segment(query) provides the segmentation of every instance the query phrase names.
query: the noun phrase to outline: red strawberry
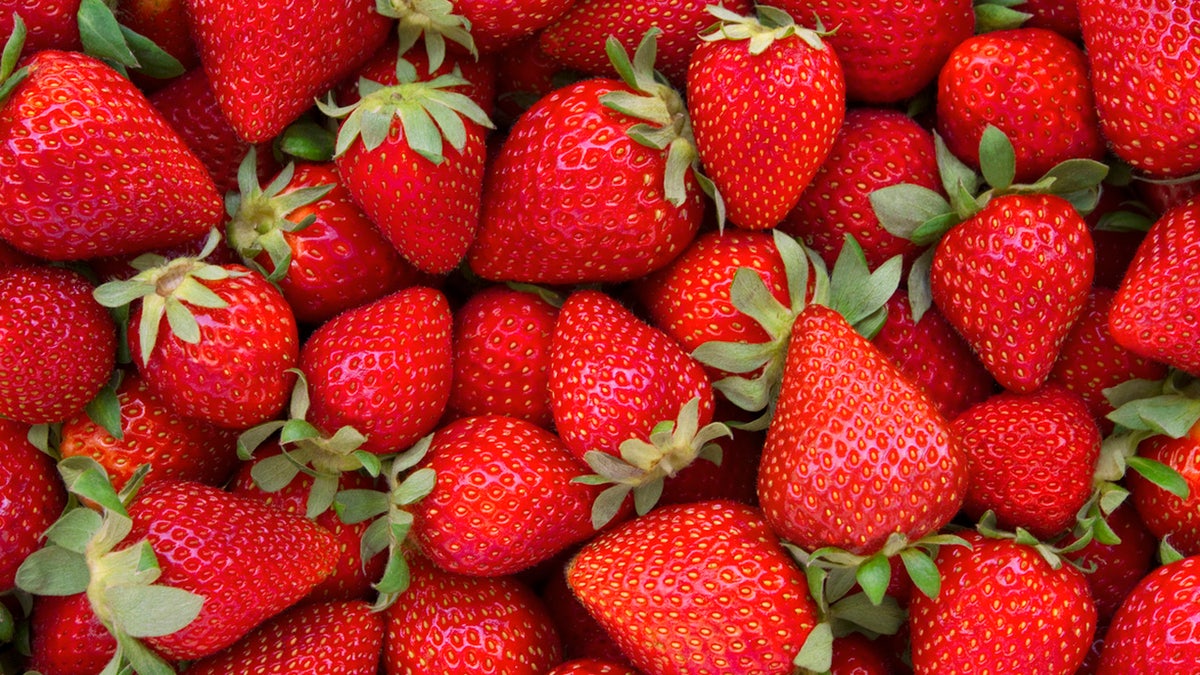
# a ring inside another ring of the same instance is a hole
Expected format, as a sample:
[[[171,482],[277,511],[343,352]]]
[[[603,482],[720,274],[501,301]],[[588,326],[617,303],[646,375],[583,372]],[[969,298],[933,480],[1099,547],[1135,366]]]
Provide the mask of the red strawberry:
[[[567,584],[566,566],[577,550],[566,551],[566,559],[556,564],[548,578],[541,587],[540,595],[560,632],[562,641],[564,659],[596,659],[629,665],[629,661],[606,631],[587,610]]]
[[[165,52],[177,60],[184,69],[190,70],[199,65],[199,57],[191,33],[190,25],[188,20],[185,0],[125,0],[116,7],[115,12],[122,25],[144,36]]]
[[[1013,8],[1022,13],[1031,15],[1022,25],[1026,27],[1033,27],[1049,29],[1077,43],[1081,40],[1081,31],[1079,11],[1077,3],[1071,0],[1026,0]]]
[[[804,574],[780,545],[759,512],[745,505],[715,501],[665,507],[623,524],[588,543],[570,563],[567,572],[569,586],[640,670],[660,674],[791,673],[793,660],[818,620]]]
[[[950,672],[1009,673],[1073,673],[1083,661],[1091,645],[1096,625],[1096,610],[1081,572],[1068,565],[1053,567],[1033,548],[1008,539],[988,539],[973,532],[965,536],[971,546],[942,546],[935,561],[942,578],[941,592],[934,598],[915,593],[910,608],[913,668],[918,673]]]
[[[37,596],[34,601],[30,627],[31,636],[29,669],[44,675],[94,675],[101,673],[117,649],[116,639],[96,618],[85,592],[66,596]]]
[[[1122,159],[1141,171],[1156,177],[1183,177],[1200,171],[1200,122],[1194,113],[1198,100],[1193,80],[1178,75],[1200,70],[1200,38],[1191,29],[1195,22],[1194,6],[1187,0],[1160,2],[1149,0],[1080,0],[1078,5],[1084,45],[1090,63],[1097,107],[1103,130],[1114,152]]]
[[[110,379],[116,358],[116,335],[114,323],[106,310],[92,298],[93,287],[82,275],[63,268],[21,265],[0,268],[0,416],[35,424],[62,421],[80,412]]]
[[[452,373],[451,354],[451,313],[445,296],[433,289],[415,285],[363,306],[343,312],[316,330],[307,340],[301,352],[300,367],[308,381],[311,404],[307,420],[329,435],[348,424],[367,438],[360,449],[382,455],[401,451],[434,429],[444,410],[449,396]]]
[[[604,660],[587,658],[574,660],[560,664],[550,671],[546,675],[640,675],[637,671],[633,670],[626,666]]]
[[[307,672],[328,675],[373,675],[377,673],[383,643],[384,619],[362,601],[309,604],[291,609],[263,624],[229,649],[189,665],[187,672],[192,675],[225,675],[231,673],[277,672],[298,673]]]
[[[1107,525],[1120,541],[1115,543],[1105,543],[1098,539],[1092,539],[1085,547],[1069,555],[1070,560],[1082,569],[1087,571],[1086,579],[1097,608],[1100,621],[1107,624],[1124,600],[1151,568],[1157,547],[1157,541],[1147,529],[1132,505],[1124,503],[1106,517]]]
[[[494,0],[460,0],[454,4],[454,10],[469,22],[470,30],[476,49],[483,55],[495,53],[515,42],[533,35],[547,26],[559,20],[574,5],[574,0],[527,0],[517,3]],[[632,47],[640,36],[635,36]]]
[[[507,128],[526,110],[543,97],[555,89],[581,79],[581,75],[562,67],[540,49],[539,36],[535,34],[507,47],[497,54],[495,58],[497,73],[496,79],[495,118],[501,128]]]
[[[0,0],[0,35],[6,39],[13,31],[13,15],[19,14],[28,32],[24,48],[29,53],[52,49],[78,51],[81,46],[77,14],[81,3],[80,0],[43,0],[34,5],[22,0]]]
[[[412,584],[389,609],[384,656],[385,675],[442,675],[455,672],[469,672],[481,675],[533,675],[546,672],[561,660],[558,634],[544,606],[528,588],[510,577],[490,578],[469,577],[442,571],[428,561],[417,558],[409,560],[413,573]]]
[[[833,660],[829,675],[887,675],[893,671],[878,642],[869,639],[861,633],[851,633],[835,640],[833,647]]]
[[[374,11],[372,4],[342,0],[336,2],[259,0],[244,3],[227,0],[186,0],[192,31],[202,63],[227,119],[244,140],[254,144],[272,139],[313,104],[314,99],[353,71],[386,41],[393,22]]]
[[[14,588],[14,580],[18,568],[27,557],[42,545],[42,535],[58,518],[66,504],[66,495],[52,459],[32,445],[27,438],[30,426],[0,417],[0,451],[5,459],[0,465],[0,593],[6,593]]]
[[[1127,473],[1126,482],[1131,494],[1131,499],[1147,528],[1159,539],[1169,539],[1171,545],[1186,555],[1200,555],[1200,423],[1196,423],[1187,434],[1177,439],[1160,434],[1141,441],[1137,448],[1138,456],[1161,463],[1179,473],[1190,492],[1186,498],[1181,498],[1158,486],[1136,471]]]
[[[877,553],[895,532],[913,541],[942,528],[955,515],[967,490],[966,461],[949,426],[927,395],[831,308],[813,304],[802,310],[794,325],[775,413],[769,428],[759,475],[759,499],[767,520],[781,537],[808,551],[832,545],[863,556]]]
[[[795,26],[790,17],[778,10],[759,10],[758,17],[744,17],[725,9],[711,10],[721,23],[704,34],[703,42],[694,52],[688,66],[687,98],[700,158],[725,203],[731,222],[755,231],[775,226],[792,210],[833,146],[845,112],[845,87],[840,63],[830,47],[815,32]]]
[[[19,250],[47,259],[70,260],[143,251],[196,239],[221,221],[221,200],[202,164],[139,90],[106,64],[79,53],[44,51],[31,56],[24,64],[27,73],[0,108],[0,136],[9,140],[0,147],[0,164],[6,177],[0,190],[0,236]]]
[[[1045,29],[1025,28],[987,33],[966,40],[956,47],[939,74],[937,100],[938,129],[952,153],[970,165],[979,168],[978,148],[984,129],[991,124],[1007,134],[1016,150],[1016,181],[1024,183],[1035,180],[1061,161],[1078,158],[1101,159],[1105,150],[1097,118],[1086,59],[1081,49],[1065,37]]]
[[[1189,672],[1200,660],[1200,643],[1195,634],[1195,607],[1200,601],[1200,557],[1189,557],[1159,567],[1141,579],[1117,612],[1107,633],[1098,671],[1099,675],[1123,675],[1127,673],[1150,673]]]
[[[1142,242],[1111,306],[1109,317],[1109,328],[1114,339],[1121,345],[1138,355],[1165,363],[1193,374],[1200,374],[1200,316],[1195,309],[1200,305],[1200,200],[1195,198],[1163,215],[1151,228]]]

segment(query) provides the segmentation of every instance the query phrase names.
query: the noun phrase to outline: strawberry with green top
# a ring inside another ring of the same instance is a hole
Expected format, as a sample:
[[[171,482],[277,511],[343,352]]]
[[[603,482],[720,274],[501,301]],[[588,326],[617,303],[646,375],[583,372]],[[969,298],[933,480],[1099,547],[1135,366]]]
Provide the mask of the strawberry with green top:
[[[0,451],[6,459],[0,465],[0,563],[0,594],[13,590],[15,576],[19,567],[28,556],[43,545],[42,534],[55,522],[65,506],[67,496],[50,456],[40,451],[28,439],[29,425],[0,417]]]
[[[1200,662],[1200,641],[1196,638],[1194,609],[1200,601],[1200,557],[1180,558],[1173,556],[1163,565],[1142,578],[1116,613],[1107,633],[1097,672],[1101,675],[1119,675],[1127,673],[1164,672],[1187,672]]]

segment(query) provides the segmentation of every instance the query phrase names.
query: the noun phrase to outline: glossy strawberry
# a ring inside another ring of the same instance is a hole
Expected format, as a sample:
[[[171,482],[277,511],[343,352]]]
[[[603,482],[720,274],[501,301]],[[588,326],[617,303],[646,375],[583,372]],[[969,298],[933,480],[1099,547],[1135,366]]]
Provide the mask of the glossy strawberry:
[[[559,20],[574,5],[574,0],[527,0],[517,3],[494,0],[461,0],[454,5],[455,11],[469,21],[471,35],[477,50],[482,54],[492,54],[517,41],[532,36],[547,26]]]
[[[41,547],[43,533],[56,520],[66,504],[66,495],[52,459],[28,442],[29,425],[0,417],[0,449],[5,459],[0,465],[0,594],[13,590],[17,569],[29,554]]]
[[[1190,557],[1159,567],[1141,579],[1117,612],[1107,633],[1097,672],[1101,675],[1149,672],[1188,672],[1200,659],[1200,643],[1195,630],[1196,615],[1193,609],[1200,600],[1200,558]]]
[[[80,0],[50,0],[33,5],[20,0],[0,0],[0,36],[8,37],[13,31],[13,13],[20,15],[28,33],[25,44],[28,53],[50,49],[69,50],[77,50],[81,47],[78,23],[76,17],[81,3]]]
[[[1128,595],[1153,566],[1158,542],[1148,530],[1133,506],[1128,503],[1124,503],[1105,518],[1107,525],[1120,541],[1115,543],[1106,543],[1094,538],[1082,549],[1069,555],[1071,561],[1087,572],[1085,576],[1097,609],[1100,623],[1107,623]]]
[[[552,571],[540,589],[539,595],[545,604],[559,630],[562,640],[563,658],[568,660],[583,659],[595,659],[629,665],[629,660],[605,630],[589,612],[570,588],[565,571],[567,565],[579,549],[564,552],[565,558],[552,567]]]
[[[116,640],[95,617],[85,593],[62,596],[37,596],[33,604],[34,608],[30,622],[31,639],[29,669],[44,675],[94,675],[103,671],[117,649]]]
[[[1196,424],[1184,437],[1176,439],[1161,434],[1142,441],[1137,448],[1137,454],[1141,457],[1162,463],[1174,470],[1182,477],[1190,492],[1186,498],[1181,498],[1156,485],[1137,472],[1129,472],[1126,479],[1133,503],[1146,526],[1158,539],[1168,539],[1173,546],[1185,555],[1200,555],[1200,424]]]

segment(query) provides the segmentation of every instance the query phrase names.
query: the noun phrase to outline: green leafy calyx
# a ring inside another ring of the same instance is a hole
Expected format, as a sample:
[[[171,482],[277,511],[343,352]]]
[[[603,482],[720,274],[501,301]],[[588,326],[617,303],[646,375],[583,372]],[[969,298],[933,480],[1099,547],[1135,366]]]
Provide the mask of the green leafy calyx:
[[[397,19],[397,32],[399,40],[398,56],[404,56],[423,36],[428,59],[430,72],[436,71],[443,63],[446,52],[446,39],[458,44],[478,59],[478,52],[470,32],[470,21],[464,17],[453,13],[453,4],[448,0],[376,0],[376,12],[387,17]]]

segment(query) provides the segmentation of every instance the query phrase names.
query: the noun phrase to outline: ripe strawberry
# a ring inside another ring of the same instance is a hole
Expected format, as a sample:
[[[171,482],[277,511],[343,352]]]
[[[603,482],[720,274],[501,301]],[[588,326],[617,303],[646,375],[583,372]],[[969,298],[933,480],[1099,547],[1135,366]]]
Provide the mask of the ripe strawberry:
[[[223,675],[231,673],[283,672],[292,673],[321,673],[325,675],[376,675],[383,643],[384,620],[363,601],[308,604],[290,609],[258,627],[235,645],[215,655],[191,664],[186,671],[192,675]]]
[[[969,487],[962,511],[976,521],[988,510],[995,514],[999,527],[1010,531],[1021,527],[1040,539],[1049,540],[1069,530],[1076,523],[1076,515],[1092,495],[1092,477],[1100,453],[1101,435],[1081,397],[1057,385],[1048,385],[1028,394],[1008,392],[997,394],[973,406],[954,419],[952,426],[967,459]]]
[[[0,147],[0,164],[6,177],[0,190],[0,236],[21,251],[51,260],[74,260],[142,251],[179,244],[199,237],[220,222],[221,200],[202,164],[138,89],[110,67],[78,52],[42,51],[24,61],[25,75],[0,108],[0,136],[9,140]]]
[[[448,50],[440,66],[431,69],[428,53],[420,50],[411,50],[404,52],[403,57],[417,72],[420,79],[424,81],[433,80],[443,75],[458,75],[467,82],[455,86],[454,90],[467,96],[490,117],[494,108],[496,93],[496,76],[498,65],[495,59],[486,57],[477,59],[461,49],[448,44]],[[399,46],[396,40],[389,40],[358,70],[355,77],[344,80],[333,91],[335,102],[343,106],[350,106],[361,99],[359,80],[364,78],[389,87],[400,83],[397,77],[397,54]]]
[[[1111,306],[1109,317],[1109,329],[1114,339],[1122,346],[1140,356],[1162,362],[1190,373],[1200,374],[1200,351],[1197,346],[1200,335],[1200,317],[1194,309],[1200,305],[1200,259],[1200,199],[1194,199],[1165,213],[1151,228],[1142,242]]]
[[[29,425],[0,417],[0,451],[5,459],[0,465],[0,593],[6,593],[14,588],[14,580],[18,568],[31,553],[41,547],[43,533],[59,516],[66,504],[66,494],[51,458],[32,445],[27,438]]]
[[[1177,472],[1186,483],[1190,494],[1185,498],[1181,498],[1158,486],[1136,471],[1127,473],[1126,482],[1131,494],[1130,498],[1146,526],[1159,539],[1169,538],[1171,545],[1186,555],[1200,555],[1200,423],[1196,423],[1186,435],[1177,439],[1161,434],[1141,441],[1137,448],[1138,456],[1161,463]]]
[[[199,56],[192,38],[185,0],[124,0],[114,10],[122,25],[142,35],[178,61],[185,70],[190,70],[199,65]]]
[[[28,32],[25,43],[25,50],[30,54],[40,51],[52,49],[78,51],[81,46],[78,22],[76,18],[81,0],[45,0],[33,5],[22,0],[0,0],[0,36],[7,40],[14,30],[13,18],[14,14],[19,14]]]
[[[935,561],[942,578],[941,592],[934,598],[915,593],[910,606],[909,624],[912,643],[912,661],[915,673],[1074,673],[1090,649],[1096,626],[1096,611],[1082,573],[1068,565],[1051,566],[1034,548],[1008,539],[989,539],[972,532],[964,536],[971,546],[943,546]]]
[[[0,416],[33,424],[62,421],[81,411],[110,379],[116,358],[116,335],[114,323],[106,310],[92,298],[93,286],[81,275],[66,269],[42,265],[0,267]]]
[[[45,675],[94,675],[101,673],[117,649],[116,639],[95,616],[85,592],[64,596],[37,596],[34,600],[30,628],[30,670]]]
[[[757,510],[741,504],[715,501],[665,507],[623,524],[591,541],[570,563],[566,573],[571,589],[641,671],[660,674],[791,673],[792,661],[818,620],[805,576],[782,547]]]
[[[467,671],[481,675],[533,675],[546,672],[562,660],[558,634],[544,606],[533,592],[511,577],[487,578],[464,576],[443,571],[420,557],[410,557],[409,562],[413,571],[412,584],[389,609],[384,651],[384,668],[386,675],[442,675],[446,673]]]
[[[829,675],[887,675],[893,671],[879,643],[868,638],[861,633],[852,633],[836,639],[833,645],[833,660]]]
[[[186,0],[193,33],[202,63],[226,117],[242,139],[253,144],[272,139],[313,104],[313,100],[361,65],[387,38],[393,22],[374,11],[372,4],[342,0],[337,2],[258,0],[238,3],[228,0]]]
[[[380,455],[401,451],[434,429],[448,401],[452,374],[451,351],[452,318],[446,298],[437,290],[415,285],[336,316],[311,334],[300,354],[300,368],[307,380],[311,406],[307,419],[314,426],[330,435],[347,424],[367,437],[360,449]]]
[[[1127,673],[1187,672],[1200,662],[1200,642],[1196,639],[1194,627],[1196,606],[1200,601],[1200,557],[1188,557],[1159,567],[1141,579],[1117,612],[1107,633],[1098,671],[1099,675],[1119,675]]]
[[[987,33],[965,40],[955,48],[938,76],[937,127],[951,153],[973,167],[979,168],[978,149],[983,132],[990,123],[1008,136],[1016,150],[1016,181],[1023,183],[1034,181],[1061,161],[1079,158],[1101,159],[1105,148],[1096,114],[1086,57],[1076,44],[1052,31],[1032,27]]]
[[[574,5],[574,0],[528,0],[518,3],[490,0],[460,0],[454,4],[454,10],[469,22],[471,36],[479,53],[485,55],[497,53],[513,43],[531,36],[547,26],[559,20]],[[631,45],[636,44],[637,35]]]
[[[922,0],[897,4],[864,5],[844,0],[833,2],[814,0],[784,0],[773,5],[804,21],[812,17],[836,31],[825,38],[833,49],[843,67],[848,98],[855,101],[879,104],[900,102],[917,94],[932,82],[954,47],[975,33],[975,21],[971,3],[966,0]]]
[[[978,213],[950,230],[938,243],[933,259],[931,277],[933,300],[946,318],[965,339],[997,381],[1006,389],[1027,394],[1040,386],[1052,370],[1062,344],[1083,309],[1093,277],[1094,249],[1086,224],[1067,200],[1056,196],[1013,194],[993,198]]]
[[[1071,562],[1087,572],[1086,579],[1097,608],[1100,623],[1108,623],[1124,600],[1152,566],[1158,542],[1148,530],[1131,504],[1124,503],[1106,517],[1106,524],[1121,541],[1114,543],[1105,543],[1098,539],[1092,539],[1085,547],[1069,555]]]
[[[742,228],[758,230],[774,227],[790,212],[832,148],[845,113],[845,86],[839,60],[816,32],[797,27],[788,15],[777,10],[759,10],[757,17],[744,17],[723,8],[710,10],[721,22],[706,33],[690,59],[687,78],[688,111],[691,115],[700,159],[725,202],[730,221]]]
[[[632,666],[612,638],[588,611],[571,589],[567,581],[566,566],[579,549],[565,551],[565,560],[556,562],[551,573],[541,586],[540,595],[561,635],[564,659],[596,659]]]
[[[1082,40],[1079,11],[1077,3],[1070,0],[1025,0],[1013,8],[1022,13],[1031,15],[1021,26],[1049,29],[1077,43]]]
[[[768,430],[759,477],[759,499],[768,522],[781,537],[808,551],[830,546],[869,556],[879,551],[894,532],[914,541],[945,526],[958,510],[968,486],[967,464],[955,436],[928,396],[831,308],[814,304],[804,308],[794,324],[775,413]]]
[[[1194,21],[1193,6],[1186,0],[1155,2],[1144,0],[1081,0],[1078,4],[1083,40],[1090,64],[1097,108],[1104,133],[1116,155],[1142,172],[1159,178],[1188,176],[1200,170],[1200,122],[1194,114],[1197,94],[1191,81],[1178,75],[1200,69],[1200,39],[1191,30]]]

